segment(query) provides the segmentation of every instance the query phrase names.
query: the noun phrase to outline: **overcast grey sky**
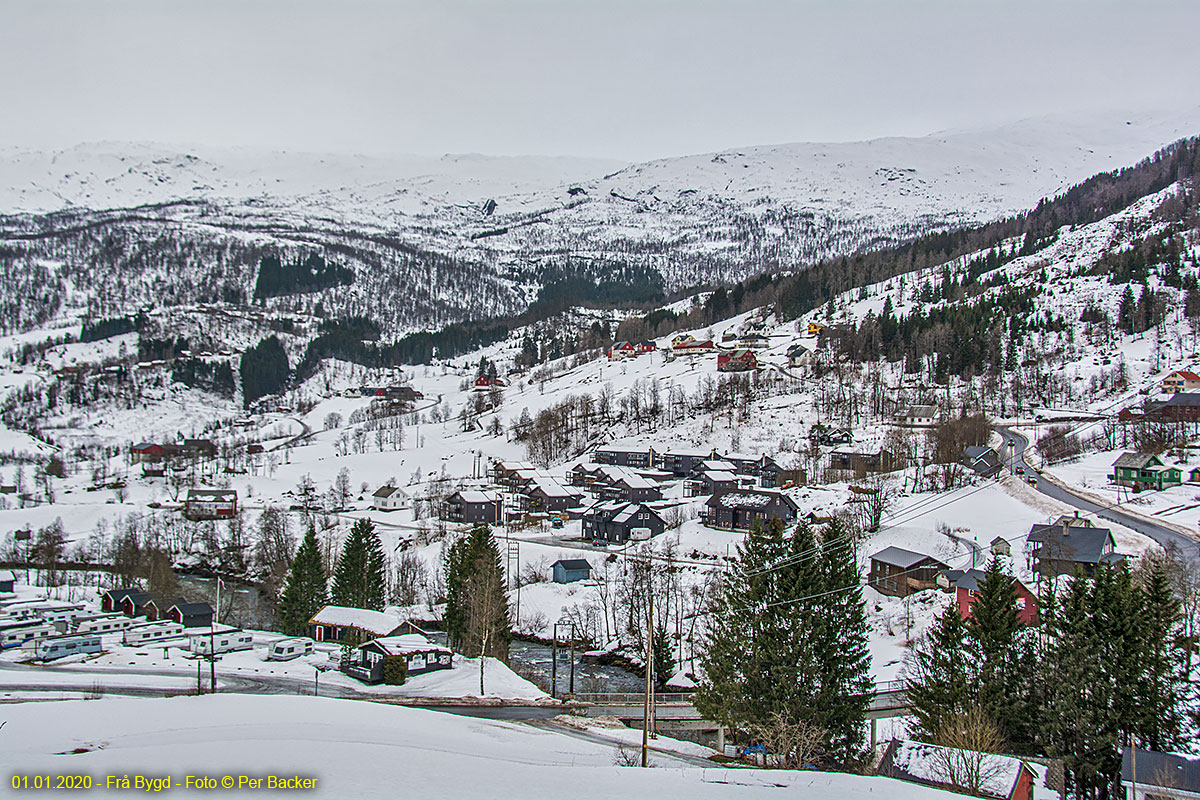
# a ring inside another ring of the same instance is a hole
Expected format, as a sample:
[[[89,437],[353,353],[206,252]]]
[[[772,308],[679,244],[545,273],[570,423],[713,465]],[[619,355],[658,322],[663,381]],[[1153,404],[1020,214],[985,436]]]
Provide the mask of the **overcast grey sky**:
[[[374,153],[578,154],[635,160],[745,145],[800,141],[842,141],[983,125],[1060,111],[1200,105],[1200,3],[1195,0],[1079,0],[832,0],[825,2],[666,0],[532,0],[380,2],[108,1],[0,0],[0,144],[52,149],[95,140],[132,140]]]

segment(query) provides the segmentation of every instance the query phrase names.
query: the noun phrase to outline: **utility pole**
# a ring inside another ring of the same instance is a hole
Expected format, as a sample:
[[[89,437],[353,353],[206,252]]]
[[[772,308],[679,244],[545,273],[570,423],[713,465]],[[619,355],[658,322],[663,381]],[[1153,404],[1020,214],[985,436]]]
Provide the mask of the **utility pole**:
[[[210,691],[216,693],[215,668],[215,663],[216,657],[214,643],[215,626],[220,608],[220,592],[222,584],[221,578],[217,577],[217,583],[216,606],[210,619],[210,646],[209,650],[210,672]]]
[[[653,637],[653,593],[651,585],[651,579],[650,564],[648,559],[645,563],[645,568],[648,602],[648,620],[645,667],[645,685],[642,748],[641,766],[644,768],[648,767],[648,743],[651,720]]]
[[[557,637],[558,623],[555,623],[553,627],[552,644],[552,669],[551,684],[552,688],[551,695],[552,698],[557,698],[556,684],[557,678],[557,645],[558,641]]]

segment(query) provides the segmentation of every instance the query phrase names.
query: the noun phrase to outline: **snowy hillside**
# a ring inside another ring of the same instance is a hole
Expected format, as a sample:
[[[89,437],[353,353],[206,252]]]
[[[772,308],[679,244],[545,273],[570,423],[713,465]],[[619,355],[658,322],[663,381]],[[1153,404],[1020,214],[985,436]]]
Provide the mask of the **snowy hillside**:
[[[217,696],[147,700],[113,699],[7,706],[4,734],[6,764],[27,774],[85,774],[93,776],[92,793],[121,796],[131,790],[105,789],[105,775],[169,777],[178,792],[187,789],[187,776],[233,778],[223,795],[258,796],[267,791],[265,777],[314,778],[304,796],[379,798],[402,796],[473,798],[557,798],[568,784],[573,797],[598,799],[619,796],[671,798],[774,798],[784,786],[815,800],[856,800],[885,794],[895,800],[930,800],[952,797],[949,793],[884,778],[805,771],[760,771],[694,767],[668,756],[654,756],[655,769],[641,770],[615,766],[616,745],[578,739],[529,726],[370,703],[302,697]],[[236,783],[241,775],[265,779],[261,786]]]

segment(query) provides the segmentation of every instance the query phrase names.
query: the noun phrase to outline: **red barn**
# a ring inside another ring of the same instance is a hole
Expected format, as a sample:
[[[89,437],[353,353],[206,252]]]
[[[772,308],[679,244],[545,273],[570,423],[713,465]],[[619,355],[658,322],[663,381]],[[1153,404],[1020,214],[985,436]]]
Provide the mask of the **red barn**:
[[[719,371],[746,371],[756,369],[758,365],[757,358],[753,351],[746,349],[737,349],[718,355],[717,367]]]

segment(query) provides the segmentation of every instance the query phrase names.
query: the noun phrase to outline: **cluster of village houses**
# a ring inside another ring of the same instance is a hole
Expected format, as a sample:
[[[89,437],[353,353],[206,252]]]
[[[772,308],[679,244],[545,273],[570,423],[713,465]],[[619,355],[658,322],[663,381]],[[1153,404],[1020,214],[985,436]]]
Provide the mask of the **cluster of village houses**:
[[[770,347],[771,341],[765,324],[761,321],[747,321],[737,332],[731,330],[724,333],[719,344],[710,339],[698,339],[690,334],[679,334],[672,338],[669,346],[661,349],[668,359],[684,357],[689,358],[717,354],[717,370],[724,372],[741,372],[755,370],[760,366],[756,351]],[[661,352],[659,346],[653,341],[634,342],[620,341],[613,344],[607,351],[607,357],[613,362]],[[797,367],[811,362],[813,348],[797,341],[789,346],[786,353],[789,366]],[[808,336],[818,336],[827,328],[823,324],[813,322],[808,325]]]
[[[1160,386],[1161,393],[1171,395],[1168,399],[1147,401],[1139,408],[1125,408],[1118,413],[1118,421],[1126,425],[1144,422],[1171,423],[1200,423],[1200,374],[1187,370],[1176,370],[1164,378]],[[1200,467],[1190,467],[1185,464],[1169,464],[1159,455],[1153,453],[1125,452],[1112,465],[1112,473],[1108,476],[1111,483],[1137,491],[1146,490],[1158,491],[1187,483],[1200,483]]]

